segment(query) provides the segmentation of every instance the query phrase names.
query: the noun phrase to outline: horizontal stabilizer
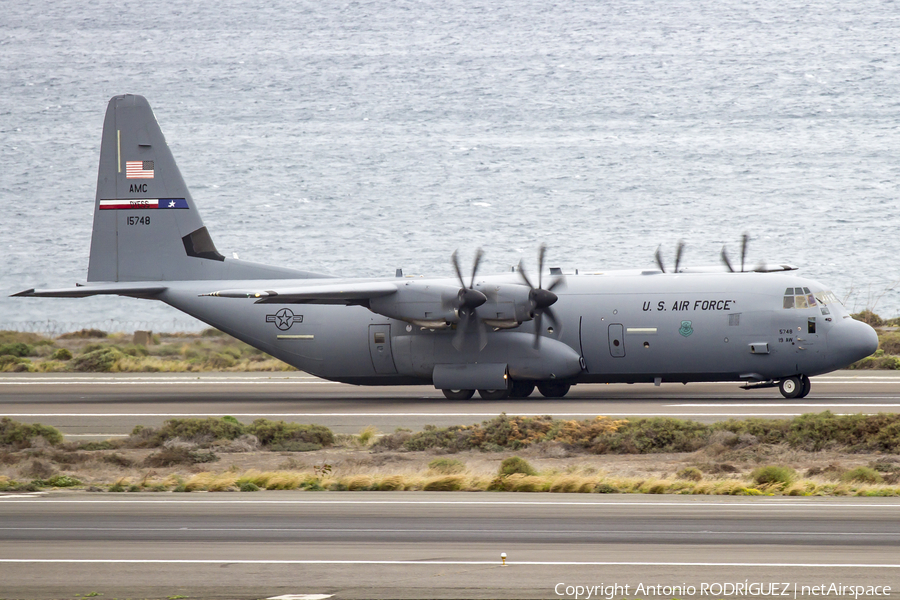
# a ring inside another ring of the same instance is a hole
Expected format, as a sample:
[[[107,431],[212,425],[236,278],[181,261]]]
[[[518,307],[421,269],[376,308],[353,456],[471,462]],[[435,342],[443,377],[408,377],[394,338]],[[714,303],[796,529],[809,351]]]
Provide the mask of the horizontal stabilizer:
[[[372,282],[370,283],[355,283],[335,284],[261,290],[232,289],[200,294],[200,296],[208,296],[228,298],[255,298],[257,303],[296,304],[357,304],[362,301],[397,293],[397,288],[395,284],[387,282]]]
[[[11,295],[15,297],[44,297],[67,298],[78,298],[99,295],[116,295],[140,298],[149,298],[165,291],[168,287],[160,286],[108,283],[110,284],[84,285],[77,285],[73,288],[45,289],[30,289]]]

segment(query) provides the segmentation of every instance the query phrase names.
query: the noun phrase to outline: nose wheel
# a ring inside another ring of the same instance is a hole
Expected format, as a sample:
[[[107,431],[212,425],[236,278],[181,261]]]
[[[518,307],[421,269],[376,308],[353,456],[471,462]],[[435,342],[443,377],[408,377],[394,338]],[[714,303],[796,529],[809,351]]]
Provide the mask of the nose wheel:
[[[811,390],[811,382],[808,376],[803,375],[786,378],[779,383],[779,389],[783,397],[790,399],[803,398],[807,396]]]

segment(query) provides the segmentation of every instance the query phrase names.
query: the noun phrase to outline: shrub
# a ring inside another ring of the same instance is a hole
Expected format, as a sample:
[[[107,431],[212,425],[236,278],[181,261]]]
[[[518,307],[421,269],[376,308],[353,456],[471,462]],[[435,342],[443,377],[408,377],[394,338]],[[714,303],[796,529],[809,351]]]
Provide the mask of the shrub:
[[[19,357],[11,355],[0,355],[0,371],[9,372],[35,372],[35,367],[28,358]]]
[[[246,481],[240,484],[239,489],[242,492],[252,492],[259,491],[261,488],[252,482]]]
[[[315,450],[333,445],[334,441],[334,433],[326,427],[320,425],[289,423],[282,421],[272,421],[264,419],[258,419],[246,428],[246,432],[256,436],[261,444],[272,450],[301,451]]]
[[[194,450],[181,446],[175,446],[173,447],[165,448],[146,457],[144,461],[144,465],[150,467],[168,467],[178,465],[190,465],[218,461],[219,457],[212,452],[206,452]]]
[[[50,358],[54,360],[67,361],[72,359],[73,355],[71,351],[65,348],[59,348],[51,354]]]
[[[868,308],[864,310],[850,315],[853,319],[867,323],[873,327],[877,327],[883,325],[884,322],[881,317]]]
[[[408,430],[403,429],[399,429],[391,434],[383,436],[376,441],[372,447],[372,451],[395,451],[405,447],[406,442],[412,438],[413,434]]]
[[[161,428],[156,430],[149,428],[135,428],[128,440],[137,446],[150,447],[159,446],[168,441],[176,439],[194,441],[198,443],[210,443],[216,440],[233,440],[241,436],[244,432],[244,427],[232,417],[230,419],[209,417],[204,419],[196,418],[179,418],[166,420]]]
[[[0,355],[9,355],[19,357],[23,357],[32,356],[34,352],[33,346],[20,342],[14,342],[12,343],[0,344]]]
[[[430,470],[440,474],[447,475],[457,474],[463,472],[466,467],[465,463],[459,460],[443,457],[445,458],[437,458],[429,462],[428,466]]]
[[[120,454],[116,454],[106,455],[101,458],[102,461],[112,465],[124,468],[130,467],[134,465],[134,461]]]
[[[515,474],[521,474],[529,476],[533,476],[537,474],[537,472],[530,463],[521,457],[515,456],[502,460],[499,470],[499,475],[503,476],[507,476]]]
[[[73,366],[76,371],[83,372],[109,372],[118,360],[124,357],[124,354],[115,347],[105,347],[84,353],[73,359]]]
[[[750,475],[751,479],[758,485],[772,484],[779,483],[786,485],[790,484],[797,478],[797,474],[795,470],[789,467],[783,466],[764,466],[756,469]]]
[[[676,477],[680,479],[695,481],[699,481],[703,479],[703,475],[700,469],[696,467],[686,467],[677,472]]]
[[[224,337],[229,335],[219,330],[214,328],[207,328],[201,331],[201,337]]]
[[[841,477],[841,481],[846,482],[876,484],[884,482],[882,475],[872,468],[861,466],[844,472]]]
[[[48,443],[52,445],[60,444],[63,440],[62,434],[55,428],[37,423],[33,424],[26,424],[14,421],[8,417],[3,417],[0,421],[0,446],[20,448],[26,448],[32,446],[32,440],[37,437],[42,437]]]
[[[41,480],[47,479],[54,475],[54,470],[51,465],[43,461],[35,459],[25,473],[30,477],[32,477]]]
[[[127,355],[133,357],[142,357],[149,356],[149,352],[144,345],[136,345],[128,345],[121,349],[122,352]]]
[[[594,451],[598,453],[647,453],[670,452],[694,452],[705,445],[712,430],[709,425],[693,421],[659,417],[658,418],[640,419],[625,422],[614,431],[601,435],[595,440]]]
[[[221,353],[217,353],[206,359],[206,367],[210,369],[227,369],[235,366],[237,360],[231,355],[223,352]]]
[[[618,493],[620,490],[614,486],[608,483],[600,483],[595,486],[594,491],[597,493]]]
[[[900,355],[900,332],[890,332],[879,335],[879,348],[883,350],[885,354],[892,355]]]
[[[57,339],[77,339],[100,338],[104,338],[108,337],[108,333],[97,329],[81,329],[81,330],[60,335]]]
[[[45,485],[53,487],[70,487],[82,485],[81,481],[68,475],[61,474],[53,476],[43,482]]]
[[[360,431],[358,438],[360,443],[366,446],[370,444],[374,439],[378,432],[377,428],[373,426],[369,425]]]

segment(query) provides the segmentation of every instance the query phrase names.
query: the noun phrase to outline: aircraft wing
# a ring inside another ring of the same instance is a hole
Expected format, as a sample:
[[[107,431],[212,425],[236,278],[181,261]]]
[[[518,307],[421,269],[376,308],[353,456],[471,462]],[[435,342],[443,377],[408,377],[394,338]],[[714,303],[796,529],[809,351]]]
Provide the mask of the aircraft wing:
[[[237,289],[218,291],[199,295],[229,298],[255,298],[257,303],[298,304],[358,304],[363,301],[397,293],[398,288],[395,284],[387,282],[354,282],[350,283],[319,285],[261,290]]]
[[[112,283],[91,285],[77,284],[72,288],[42,289],[30,289],[11,295],[15,297],[44,297],[67,298],[78,298],[99,295],[116,295],[140,298],[146,298],[154,296],[166,290],[168,286],[148,285],[144,282],[141,286],[133,283]]]

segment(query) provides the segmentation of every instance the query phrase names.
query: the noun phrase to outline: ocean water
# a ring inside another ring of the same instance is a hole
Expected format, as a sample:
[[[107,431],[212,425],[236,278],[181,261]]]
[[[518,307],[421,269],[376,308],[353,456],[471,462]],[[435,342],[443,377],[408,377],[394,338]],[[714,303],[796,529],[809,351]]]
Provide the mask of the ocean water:
[[[148,98],[217,247],[227,256],[349,276],[408,274],[449,275],[455,248],[467,262],[479,246],[486,251],[483,272],[507,270],[523,257],[533,272],[538,245],[547,243],[550,266],[598,270],[653,267],[657,245],[671,264],[677,240],[686,240],[685,265],[717,264],[724,243],[735,260],[743,231],[751,235],[748,262],[788,262],[831,287],[855,311],[869,306],[885,316],[900,315],[900,205],[900,60],[896,51],[900,4],[886,1],[807,2],[800,7],[772,0],[725,3],[714,0],[569,0],[554,5],[542,0],[464,0],[301,2],[291,0],[144,3],[48,1],[40,12],[26,2],[0,1],[0,328],[61,330],[96,325],[111,329],[198,329],[201,324],[160,303],[120,298],[69,300],[7,298],[28,287],[67,286],[86,277],[101,128],[107,100],[117,93],[138,93]]]

